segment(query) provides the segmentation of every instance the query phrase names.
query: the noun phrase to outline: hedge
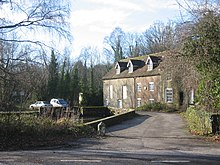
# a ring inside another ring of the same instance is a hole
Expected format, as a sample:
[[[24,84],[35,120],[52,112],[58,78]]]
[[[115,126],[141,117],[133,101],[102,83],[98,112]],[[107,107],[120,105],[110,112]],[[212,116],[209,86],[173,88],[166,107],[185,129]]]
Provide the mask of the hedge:
[[[210,120],[211,114],[204,110],[198,110],[194,107],[189,107],[185,113],[184,112],[184,117],[186,118],[188,126],[190,130],[193,134],[203,135],[207,135],[211,133],[212,132],[211,123],[211,118]]]

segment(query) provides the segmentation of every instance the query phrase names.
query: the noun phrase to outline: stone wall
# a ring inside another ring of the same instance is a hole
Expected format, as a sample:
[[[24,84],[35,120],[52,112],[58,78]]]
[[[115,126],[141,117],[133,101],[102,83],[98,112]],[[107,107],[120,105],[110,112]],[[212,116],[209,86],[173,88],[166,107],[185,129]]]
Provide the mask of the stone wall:
[[[103,83],[103,92],[104,96],[103,96],[105,103],[106,106],[112,107],[116,107],[120,108],[119,106],[119,101],[121,101],[122,106],[121,108],[131,108],[135,107],[134,100],[134,78],[122,78],[124,79],[120,79],[104,80]],[[126,86],[127,90],[127,96],[125,99],[123,96],[123,86]],[[113,91],[113,95],[111,99],[110,95],[110,85],[112,85]],[[106,104],[107,102],[107,106]]]
[[[161,80],[160,76],[151,76],[149,77],[137,77],[135,82],[137,85],[137,83],[141,84],[141,91],[137,91],[136,94],[136,99],[139,98],[141,99],[141,104],[156,102],[161,102],[162,100],[162,91]],[[151,89],[150,88],[150,83],[153,83],[153,90]]]

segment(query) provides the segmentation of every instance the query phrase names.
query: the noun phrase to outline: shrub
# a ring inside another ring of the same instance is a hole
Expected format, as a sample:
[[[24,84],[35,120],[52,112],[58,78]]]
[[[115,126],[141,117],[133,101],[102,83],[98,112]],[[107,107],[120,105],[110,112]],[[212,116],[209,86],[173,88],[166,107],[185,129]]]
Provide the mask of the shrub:
[[[174,110],[173,108],[168,106],[165,104],[157,102],[153,103],[149,103],[144,105],[137,108],[136,109],[136,110],[147,111],[154,111],[167,112],[174,111]]]
[[[184,117],[186,118],[188,126],[191,132],[195,134],[202,135],[206,135],[211,133],[211,118],[210,120],[211,114],[204,110],[198,110],[194,107],[189,107],[185,113],[184,112]]]
[[[91,127],[85,126],[80,126],[76,125],[73,121],[66,119],[62,119],[55,121],[49,118],[44,118],[40,117],[38,118],[34,116],[16,115],[1,115],[0,118],[0,150],[11,148],[21,148],[25,147],[26,148],[30,146],[53,145],[57,145],[64,142],[69,139],[73,140],[75,138],[89,136],[93,135],[95,132]]]

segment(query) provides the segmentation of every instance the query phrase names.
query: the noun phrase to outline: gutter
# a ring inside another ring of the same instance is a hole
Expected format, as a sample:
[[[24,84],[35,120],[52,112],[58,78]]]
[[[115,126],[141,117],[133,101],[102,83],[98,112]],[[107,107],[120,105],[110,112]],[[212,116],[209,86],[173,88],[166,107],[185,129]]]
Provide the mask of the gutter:
[[[120,77],[112,77],[106,78],[102,78],[102,80],[108,80],[117,79],[130,78],[143,77],[148,77],[162,75],[159,73],[156,74],[148,75],[134,76],[126,76],[122,77],[124,76]]]

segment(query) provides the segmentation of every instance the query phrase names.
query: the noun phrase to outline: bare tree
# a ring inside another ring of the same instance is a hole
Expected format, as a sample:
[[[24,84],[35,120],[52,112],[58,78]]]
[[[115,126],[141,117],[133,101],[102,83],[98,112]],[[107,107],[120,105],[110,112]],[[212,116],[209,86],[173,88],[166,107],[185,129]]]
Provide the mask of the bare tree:
[[[216,11],[214,12],[219,13],[220,11],[220,1],[218,0],[182,0],[176,0],[177,3],[180,7],[181,14],[183,22],[194,21],[192,22],[199,20],[203,15],[205,13],[209,11]]]
[[[68,1],[62,0],[56,1],[58,0],[32,0],[31,2],[27,0],[2,0],[0,3],[0,10],[3,15],[0,19],[0,40],[4,41],[21,42],[26,42],[38,44],[44,45],[42,44],[46,44],[40,40],[39,34],[43,34],[45,32],[49,32],[50,34],[70,39],[70,33],[68,30],[68,21],[67,21],[70,11],[70,5]],[[13,38],[12,32],[18,34],[18,39]],[[26,36],[34,35],[35,34],[37,39],[33,39],[34,37],[30,38]]]
[[[53,42],[52,37],[55,41],[62,38],[70,40],[71,36],[69,30],[68,17],[70,13],[70,2],[66,0],[34,0],[30,1],[26,0],[0,0],[0,10],[1,14],[0,21],[0,102],[8,104],[13,101],[13,97],[19,95],[18,93],[22,92],[22,96],[29,98],[34,95],[38,98],[42,98],[43,93],[47,89],[43,89],[46,85],[48,74],[43,64],[47,64],[47,57],[45,51],[41,52],[35,45],[39,45],[42,50],[46,47],[54,47],[49,42]]]
[[[27,46],[22,48],[16,43],[10,44],[1,42],[0,61],[0,102],[1,106],[0,109],[12,110],[8,107],[10,107],[16,103],[22,103],[28,98],[30,93],[35,93],[37,90],[39,92],[45,82],[45,75],[46,77],[45,70],[39,73],[43,74],[41,75],[38,74],[41,69],[43,69],[41,65],[31,60],[30,61],[32,54],[40,53],[34,51]],[[21,98],[22,95],[22,100]]]
[[[165,24],[161,22],[155,22],[152,26],[143,33],[143,38],[142,36],[143,42],[146,48],[146,52],[148,52],[148,54],[153,53],[161,52],[167,50],[173,49],[175,46],[176,38],[175,25],[173,22],[169,22],[166,24]]]
[[[120,27],[116,27],[110,35],[111,36],[106,36],[104,39],[105,49],[104,47],[105,51],[103,52],[108,53],[107,56],[112,56],[114,57],[114,61],[118,61],[123,58],[124,58],[124,54],[123,50],[125,50],[122,48],[125,48],[125,34],[121,28]]]
[[[135,57],[140,55],[140,47],[139,40],[140,42],[139,38],[139,34],[137,33],[126,33],[126,42],[127,42],[126,44],[128,48],[128,49],[127,53],[129,57]]]

